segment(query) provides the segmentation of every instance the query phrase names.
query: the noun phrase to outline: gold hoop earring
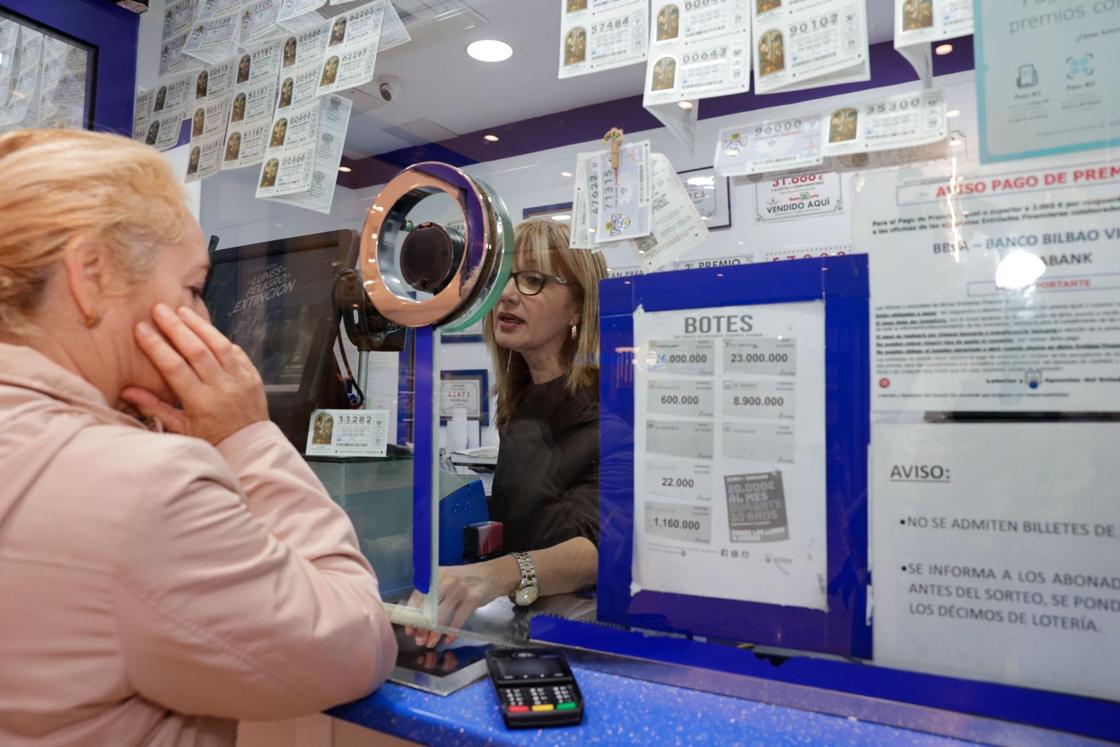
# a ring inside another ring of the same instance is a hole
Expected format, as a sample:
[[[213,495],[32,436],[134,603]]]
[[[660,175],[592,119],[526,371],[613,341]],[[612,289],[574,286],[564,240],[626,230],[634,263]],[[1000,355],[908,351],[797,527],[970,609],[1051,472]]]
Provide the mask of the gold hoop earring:
[[[578,340],[578,326],[574,324],[570,328],[570,336],[573,341]]]
[[[87,329],[91,329],[99,324],[102,319],[102,313],[98,311],[93,314],[84,314],[82,318],[82,324]]]

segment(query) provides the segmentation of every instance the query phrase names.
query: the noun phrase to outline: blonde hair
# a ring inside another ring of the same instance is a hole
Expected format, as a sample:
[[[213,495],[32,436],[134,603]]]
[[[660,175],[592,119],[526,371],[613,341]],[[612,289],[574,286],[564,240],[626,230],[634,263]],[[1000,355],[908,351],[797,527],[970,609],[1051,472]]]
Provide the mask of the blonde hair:
[[[519,224],[515,230],[515,264],[564,278],[572,298],[581,308],[577,340],[566,339],[560,354],[566,370],[566,389],[573,394],[582,388],[598,386],[599,324],[598,282],[608,274],[602,255],[586,250],[569,248],[569,232],[567,227],[550,220],[533,219]],[[521,354],[498,345],[495,336],[497,308],[489,312],[484,320],[483,334],[493,362],[497,400],[496,422],[500,426],[508,423],[522,395],[532,383],[527,363]]]
[[[0,137],[0,335],[18,337],[34,332],[32,317],[67,247],[77,241],[94,240],[104,245],[111,268],[129,283],[139,282],[151,272],[160,247],[182,241],[194,220],[186,206],[183,192],[166,161],[155,149],[116,135],[74,130],[19,130]]]

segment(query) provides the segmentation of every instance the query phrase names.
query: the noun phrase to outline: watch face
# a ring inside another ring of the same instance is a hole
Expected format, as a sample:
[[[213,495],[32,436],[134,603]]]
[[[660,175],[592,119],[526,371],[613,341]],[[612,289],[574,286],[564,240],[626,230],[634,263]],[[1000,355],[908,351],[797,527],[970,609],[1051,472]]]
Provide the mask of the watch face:
[[[537,586],[533,585],[522,588],[517,590],[515,597],[516,604],[520,606],[528,606],[537,600],[539,592]]]

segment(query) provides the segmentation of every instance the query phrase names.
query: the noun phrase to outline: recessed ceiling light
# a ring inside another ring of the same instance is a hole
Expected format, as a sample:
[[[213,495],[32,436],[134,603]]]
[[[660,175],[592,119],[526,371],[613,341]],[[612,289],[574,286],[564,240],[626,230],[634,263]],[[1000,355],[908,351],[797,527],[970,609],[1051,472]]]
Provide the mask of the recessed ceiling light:
[[[684,110],[689,110],[693,108],[694,104],[690,101],[681,101],[677,103],[679,107]]]
[[[473,59],[484,62],[500,62],[509,59],[513,53],[512,47],[508,44],[498,40],[486,39],[472,42],[467,47],[467,53]]]
[[[935,47],[934,51],[936,55],[942,56],[950,54],[954,50],[953,45],[949,43],[944,43]]]
[[[561,171],[561,176],[566,178],[570,178],[573,176],[572,172],[566,171]]]
[[[487,134],[482,137],[489,142],[498,142],[500,138],[496,135],[492,134]]]
[[[946,114],[947,118],[952,118],[959,117],[961,112],[956,109],[951,109]]]
[[[340,166],[338,169],[339,172],[346,173],[350,173],[352,170],[352,168],[348,166]]]
[[[570,214],[559,214],[551,216],[553,221],[560,222],[570,221],[571,217]]]

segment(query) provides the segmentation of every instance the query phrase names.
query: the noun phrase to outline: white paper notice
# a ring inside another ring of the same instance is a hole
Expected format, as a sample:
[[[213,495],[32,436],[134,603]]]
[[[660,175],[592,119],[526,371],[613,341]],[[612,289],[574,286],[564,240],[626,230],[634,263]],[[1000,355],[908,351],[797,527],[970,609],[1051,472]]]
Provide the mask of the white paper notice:
[[[389,414],[387,410],[347,410],[325,409],[315,411],[311,414],[305,453],[310,456],[357,457],[386,456],[387,452],[387,438]]]
[[[721,176],[732,176],[756,174],[817,166],[823,163],[821,148],[821,117],[816,114],[782,120],[766,121],[737,127],[725,128],[719,132],[714,160],[715,169]]]
[[[755,0],[752,5],[756,85],[756,93],[794,90],[870,79],[866,14],[864,0]]]
[[[822,302],[794,303],[635,313],[635,498],[633,580],[637,587],[652,590],[826,610],[827,553],[825,491],[824,307]]]
[[[595,249],[594,230],[595,223],[591,222],[592,204],[590,183],[593,177],[597,185],[597,174],[592,177],[594,170],[592,165],[597,161],[597,153],[578,153],[574,176],[574,184],[572,214],[570,230],[570,248]],[[598,196],[596,187],[594,201],[597,205]]]
[[[181,50],[184,54],[212,64],[218,62],[235,53],[240,39],[241,19],[241,12],[236,8],[212,19],[194,23]]]
[[[278,82],[284,40],[278,40],[241,55],[237,60],[235,85],[221,168],[226,170],[260,163],[268,145],[273,115],[276,110]]]
[[[763,180],[755,186],[756,221],[766,222],[817,215],[837,214],[843,211],[842,181],[837,173],[826,172]]]
[[[151,115],[150,111],[153,93],[149,91],[137,88],[134,101],[132,139],[142,141],[145,137],[148,124]]]
[[[855,153],[925,145],[945,139],[948,135],[947,111],[943,93],[938,90],[928,90],[894,96],[880,102],[857,107],[841,107],[829,113],[827,130],[822,147],[824,155],[829,157]]]
[[[1115,498],[1120,476],[1115,444],[1120,440],[1120,423],[979,424],[875,425],[872,438],[871,513],[871,553],[874,560],[874,662],[887,666],[1116,700],[1120,698],[1120,679],[1116,675],[1116,652],[1120,651],[1120,504]]]
[[[651,154],[650,161],[653,175],[652,192],[652,231],[649,236],[636,239],[634,243],[643,272],[653,272],[673,262],[682,255],[700,246],[708,238],[709,233],[703,220],[668,158],[661,154]]]
[[[619,150],[619,169],[614,169],[610,150],[600,151],[590,166],[595,174],[594,187],[588,191],[590,198],[596,202],[589,224],[596,227],[595,242],[599,244],[648,236],[652,225],[651,172],[649,163],[650,145],[648,140],[622,145]]]
[[[896,49],[958,37],[971,35],[973,31],[973,0],[895,0],[895,12],[894,45]]]
[[[326,96],[284,111],[278,111],[270,130],[269,145],[264,157],[256,194],[258,198],[283,198],[284,202],[323,212],[329,213],[350,114],[353,102],[338,96]]]
[[[293,20],[317,10],[326,4],[327,0],[281,0],[277,21],[282,24]],[[310,18],[317,23],[322,21],[321,17],[316,14]]]
[[[246,45],[256,43],[265,38],[282,30],[277,27],[277,21],[280,9],[281,0],[254,0],[244,5],[241,16],[241,44]]]
[[[873,405],[879,410],[939,411],[1116,411],[1120,394],[1120,165],[1105,156],[1096,161],[1032,163],[1032,168],[988,167],[946,176],[944,167],[868,173],[856,195],[854,247],[871,255]]]
[[[324,55],[319,84],[319,94],[323,95],[362,85],[373,79],[384,12],[384,3],[372,3],[335,18],[331,23],[327,48]]]
[[[568,78],[646,61],[648,44],[649,8],[647,0],[559,0],[561,11],[561,35],[559,57],[559,78]]]
[[[741,93],[749,90],[750,74],[750,25],[749,0],[715,0],[679,3],[673,0],[653,0],[652,7],[654,22],[651,27],[643,106],[649,107],[668,103]]]

